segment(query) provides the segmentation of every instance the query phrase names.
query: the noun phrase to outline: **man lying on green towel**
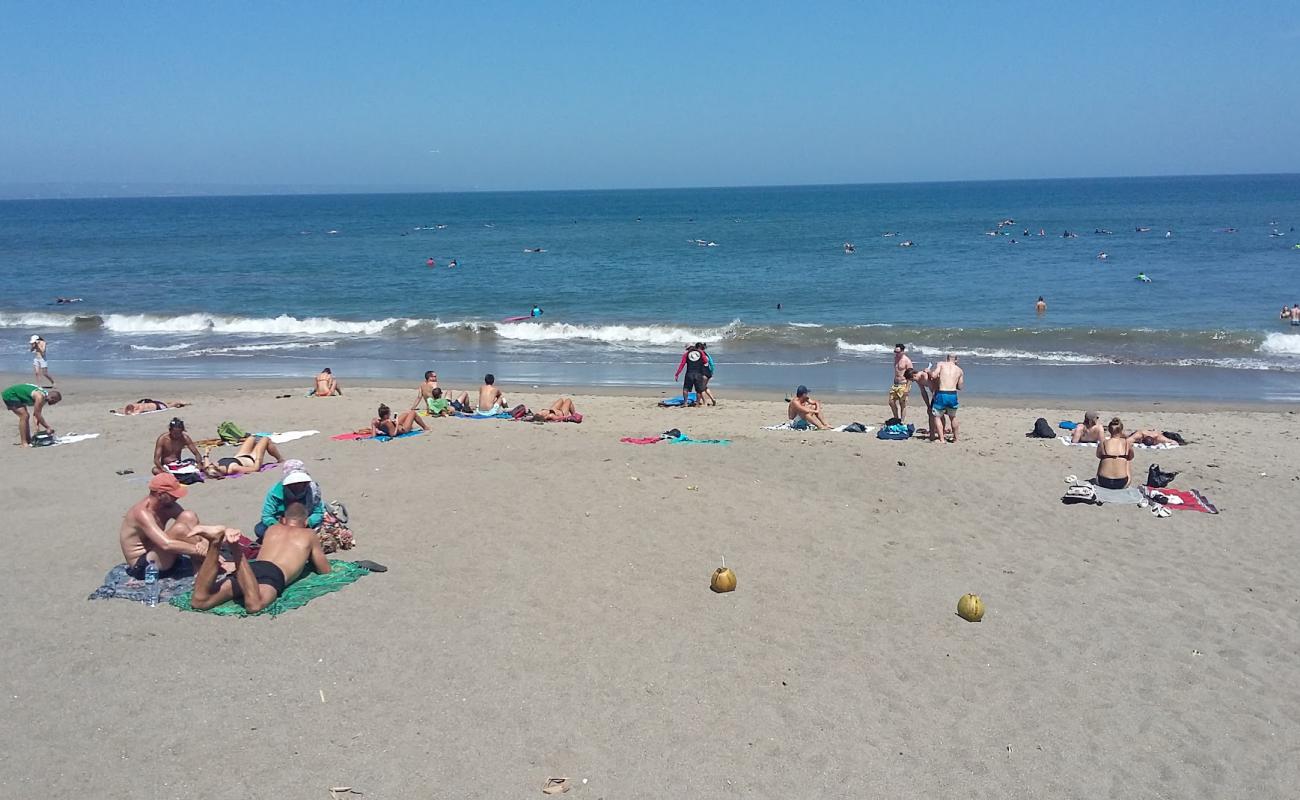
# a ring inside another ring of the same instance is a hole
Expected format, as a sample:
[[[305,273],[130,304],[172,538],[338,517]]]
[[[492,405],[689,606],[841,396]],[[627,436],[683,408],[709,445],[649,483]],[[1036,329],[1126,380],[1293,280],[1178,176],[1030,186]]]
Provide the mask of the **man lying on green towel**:
[[[189,602],[194,609],[207,610],[233,599],[243,605],[248,612],[257,613],[273,603],[285,588],[302,577],[308,565],[318,573],[327,574],[332,570],[315,531],[307,527],[308,511],[302,503],[292,503],[287,506],[281,523],[271,526],[264,535],[258,559],[248,561],[239,545],[240,531],[228,528],[201,534],[211,541],[195,579],[195,586]],[[235,566],[233,573],[219,575],[221,540],[223,536],[233,554]]]

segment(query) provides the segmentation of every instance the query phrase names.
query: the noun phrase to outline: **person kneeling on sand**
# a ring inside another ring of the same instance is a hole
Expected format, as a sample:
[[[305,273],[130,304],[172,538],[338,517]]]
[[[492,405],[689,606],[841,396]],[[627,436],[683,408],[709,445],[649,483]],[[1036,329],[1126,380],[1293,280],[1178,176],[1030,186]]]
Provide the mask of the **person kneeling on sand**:
[[[495,375],[488,373],[484,378],[484,382],[479,391],[477,413],[484,416],[488,416],[503,412],[505,408],[505,398],[501,391],[495,387]]]
[[[252,435],[242,442],[237,453],[232,457],[223,457],[213,462],[210,457],[211,448],[206,449],[202,458],[202,466],[206,476],[216,478],[260,472],[267,455],[277,462],[283,461],[282,455],[275,443],[265,436]]]
[[[260,520],[255,527],[255,534],[260,541],[265,532],[280,521],[289,505],[296,503],[302,503],[308,510],[307,527],[315,528],[321,525],[325,510],[321,492],[319,487],[305,470],[301,469],[301,463],[293,458],[285,466],[290,468],[281,481],[272,485],[266,494]]]
[[[324,397],[342,394],[341,389],[333,375],[331,368],[326,367],[315,377],[315,386],[313,394],[318,397]]]
[[[1072,443],[1093,443],[1100,442],[1104,437],[1104,431],[1099,422],[1099,414],[1095,411],[1087,411],[1084,416],[1084,421],[1075,428],[1071,438]]]
[[[132,578],[143,579],[149,562],[155,563],[161,577],[169,577],[181,563],[181,556],[203,556],[208,550],[208,541],[203,537],[204,531],[213,532],[225,530],[219,526],[201,526],[195,512],[184,510],[177,501],[187,495],[187,490],[171,474],[158,474],[149,481],[149,495],[128,510],[121,525],[119,536],[123,557],[128,566],[127,572]]]
[[[185,424],[179,417],[175,417],[170,420],[167,432],[159,436],[155,444],[154,461],[152,471],[155,475],[169,472],[166,465],[181,461],[183,452],[188,449],[194,456],[194,461],[201,461],[202,457],[192,439],[188,435],[185,428]]]
[[[318,535],[307,526],[307,509],[300,503],[292,503],[285,510],[283,521],[270,527],[263,537],[258,559],[246,559],[239,543],[242,534],[238,530],[225,528],[205,529],[202,533],[208,544],[206,554],[196,576],[190,605],[195,609],[208,610],[233,599],[243,605],[251,613],[259,612],[274,602],[287,587],[301,578],[309,565],[316,573],[325,574],[331,573],[331,566],[324,553]],[[234,570],[228,574],[221,574],[220,551],[223,538],[228,545],[234,560]]]
[[[371,435],[394,437],[411,432],[417,424],[422,430],[428,430],[428,426],[418,415],[416,411],[412,410],[405,411],[396,419],[392,419],[391,410],[387,405],[381,404],[378,408],[376,418],[372,419],[371,426]]]
[[[811,426],[819,430],[826,430],[830,428],[822,416],[822,407],[819,401],[811,397],[806,386],[801,385],[797,387],[795,396],[788,404],[788,418],[791,422],[791,427],[797,430],[806,430]]]

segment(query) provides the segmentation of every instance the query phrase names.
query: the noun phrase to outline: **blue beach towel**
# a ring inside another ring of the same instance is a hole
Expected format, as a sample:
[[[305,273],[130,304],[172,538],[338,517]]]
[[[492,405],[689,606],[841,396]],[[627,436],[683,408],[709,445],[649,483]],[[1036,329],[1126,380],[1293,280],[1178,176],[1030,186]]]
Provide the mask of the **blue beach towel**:
[[[367,438],[370,441],[387,442],[396,439],[406,438],[416,436],[424,431],[416,429],[399,435],[395,437],[390,437],[385,435],[381,435]]]
[[[685,405],[680,395],[659,401],[658,405],[661,407],[680,407]],[[692,403],[697,402],[697,396],[695,392],[688,393],[686,403]]]
[[[1065,430],[1073,430],[1077,427],[1077,423],[1070,421],[1062,421],[1058,423],[1058,427]]]
[[[487,415],[475,413],[473,414],[468,414],[461,412],[452,415],[457,418],[481,420],[490,419],[513,419],[512,415],[507,412],[500,412],[495,414]]]
[[[877,438],[883,440],[905,440],[911,438],[915,432],[915,426],[911,424],[905,426],[896,424],[882,427],[876,434]]]

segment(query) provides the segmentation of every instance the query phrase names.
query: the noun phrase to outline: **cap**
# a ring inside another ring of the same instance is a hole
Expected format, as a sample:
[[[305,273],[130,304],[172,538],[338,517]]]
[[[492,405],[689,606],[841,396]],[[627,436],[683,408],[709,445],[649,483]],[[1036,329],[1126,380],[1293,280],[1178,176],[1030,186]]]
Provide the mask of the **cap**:
[[[160,491],[178,499],[184,497],[188,491],[186,487],[182,486],[174,476],[168,473],[164,473],[153,476],[149,483],[149,488],[151,492]]]
[[[299,470],[291,472],[284,477],[282,481],[282,485],[289,485],[301,483],[310,483],[312,479],[309,474],[304,471]]]
[[[34,343],[42,339],[39,335],[31,335],[29,343]]]
[[[796,396],[802,396],[808,394],[809,390],[805,385],[799,385],[796,390]]]

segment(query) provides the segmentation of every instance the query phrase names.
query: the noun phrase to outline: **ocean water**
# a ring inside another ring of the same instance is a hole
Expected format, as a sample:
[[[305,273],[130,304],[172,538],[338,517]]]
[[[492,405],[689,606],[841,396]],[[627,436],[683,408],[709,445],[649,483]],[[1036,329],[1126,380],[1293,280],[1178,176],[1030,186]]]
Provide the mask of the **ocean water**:
[[[27,336],[40,332],[50,343],[51,371],[59,373],[134,376],[309,375],[330,364],[338,374],[412,379],[426,368],[470,380],[491,369],[505,382],[668,384],[683,344],[705,339],[719,364],[717,385],[782,386],[803,382],[828,391],[880,390],[893,343],[906,342],[921,363],[957,352],[980,391],[1300,400],[1300,331],[1277,321],[1280,307],[1300,300],[1300,175],[629,191],[0,201],[0,354],[7,370],[28,370]],[[536,304],[546,312],[539,320],[503,323]],[[1049,311],[1035,315],[1034,300],[1042,294]],[[55,305],[55,297],[82,298],[73,305]]]

